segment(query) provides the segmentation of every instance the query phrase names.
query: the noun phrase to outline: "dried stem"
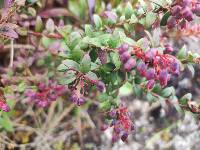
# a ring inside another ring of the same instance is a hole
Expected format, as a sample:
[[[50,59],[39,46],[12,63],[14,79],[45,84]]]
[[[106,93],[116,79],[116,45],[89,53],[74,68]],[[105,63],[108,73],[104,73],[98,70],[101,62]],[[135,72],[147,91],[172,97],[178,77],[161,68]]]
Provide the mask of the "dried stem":
[[[11,39],[11,43],[10,52],[10,62],[9,67],[13,68],[11,67],[13,67],[14,55],[14,45],[13,47],[14,43],[14,41],[15,40]]]

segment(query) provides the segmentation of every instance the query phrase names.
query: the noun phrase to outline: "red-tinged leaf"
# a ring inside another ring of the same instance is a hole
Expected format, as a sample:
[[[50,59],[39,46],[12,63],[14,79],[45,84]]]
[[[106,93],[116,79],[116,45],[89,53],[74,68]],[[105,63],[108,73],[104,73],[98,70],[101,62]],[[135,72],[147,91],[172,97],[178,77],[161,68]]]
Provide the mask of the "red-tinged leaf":
[[[8,37],[6,38],[13,39],[18,38],[18,34],[11,28],[7,26],[3,26],[5,27],[0,28],[0,35],[3,36]]]
[[[72,16],[72,15],[67,9],[61,8],[52,8],[54,9],[50,9],[40,12],[39,15],[40,16],[43,18],[57,17],[64,16]]]
[[[4,8],[9,8],[11,5],[13,0],[4,0]]]
[[[95,0],[88,0],[89,12],[90,18],[93,19],[93,15],[95,8]]]

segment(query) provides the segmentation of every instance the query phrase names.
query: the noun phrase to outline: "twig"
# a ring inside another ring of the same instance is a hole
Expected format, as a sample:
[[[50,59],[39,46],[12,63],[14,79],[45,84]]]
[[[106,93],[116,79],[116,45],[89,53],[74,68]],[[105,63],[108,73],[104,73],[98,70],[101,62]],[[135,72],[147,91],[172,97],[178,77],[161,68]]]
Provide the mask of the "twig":
[[[14,45],[13,47],[14,43],[14,41],[15,40],[11,39],[11,43],[10,54],[10,62],[9,67],[13,68],[11,67],[13,67],[14,55]]]
[[[63,118],[70,112],[72,112],[70,111],[74,108],[74,104],[71,104],[70,106],[63,111],[59,117],[52,121],[54,123],[50,124],[50,127],[48,128],[55,128],[60,122],[60,120],[61,122]]]
[[[21,49],[21,48],[25,49],[29,49],[33,50],[36,48],[34,46],[30,45],[16,44],[12,44],[14,45],[11,44],[9,45],[5,45],[3,49],[11,49],[12,46],[14,49]]]

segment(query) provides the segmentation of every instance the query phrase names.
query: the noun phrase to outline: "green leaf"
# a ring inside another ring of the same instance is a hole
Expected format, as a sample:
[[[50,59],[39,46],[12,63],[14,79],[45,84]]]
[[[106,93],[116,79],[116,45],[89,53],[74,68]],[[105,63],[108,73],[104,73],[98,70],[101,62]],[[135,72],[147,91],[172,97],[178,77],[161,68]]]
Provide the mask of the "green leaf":
[[[157,17],[157,14],[152,12],[148,12],[145,19],[145,24],[147,28],[148,26],[148,28],[152,26],[152,24],[156,21]]]
[[[195,71],[195,70],[192,64],[187,64],[187,68],[188,68],[192,75],[192,77],[194,77]]]
[[[107,101],[109,97],[106,93],[99,93],[98,98],[99,101],[104,102],[102,101]]]
[[[91,59],[89,55],[90,54],[86,54],[83,58],[80,64],[80,71],[84,73],[86,73],[90,71],[91,67]]]
[[[132,94],[133,90],[133,85],[131,83],[127,82],[121,87],[120,86],[119,92],[119,96],[127,96]]]
[[[183,105],[187,105],[188,101],[192,99],[192,94],[191,93],[187,93],[189,94],[185,94],[181,99],[180,97],[179,103]]]
[[[134,13],[133,8],[130,2],[128,2],[125,8],[125,17],[126,19],[130,19],[133,13]]]
[[[113,36],[113,37],[109,39],[108,44],[110,48],[116,48],[120,41],[120,40],[119,36]]]
[[[162,96],[165,97],[170,97],[170,96],[175,94],[175,90],[174,87],[168,87],[164,89],[163,90],[161,93]]]
[[[106,111],[110,109],[111,108],[111,104],[110,104],[109,100],[105,100],[107,101],[102,101],[104,102],[100,103],[99,108],[100,106],[100,110]]]
[[[3,115],[2,119],[1,117],[0,120],[0,126],[4,128],[6,130],[10,132],[14,131],[13,130],[12,122],[10,120],[7,115]]]
[[[131,15],[130,23],[132,23],[133,24],[138,22],[138,19],[134,13]]]
[[[54,42],[53,41],[52,39],[46,37],[42,37],[41,41],[44,47],[47,48],[49,47],[50,43]]]
[[[177,55],[178,59],[186,59],[187,57],[187,52],[186,45],[184,45],[180,50]]]
[[[25,82],[21,82],[18,86],[18,88],[17,88],[19,92],[24,92],[26,88],[26,86]]]
[[[116,52],[111,52],[113,53],[110,53],[112,60],[112,61],[114,64],[116,68],[116,69],[120,69],[121,63],[119,56],[120,55]]]
[[[85,76],[86,76],[91,79],[94,80],[98,80],[98,79],[97,75],[93,72],[89,71]]]
[[[166,26],[167,25],[167,21],[170,16],[170,12],[168,10],[163,16],[160,23],[161,26]]]
[[[85,26],[85,32],[86,36],[92,37],[93,35],[93,30],[91,25],[87,24]]]
[[[82,41],[83,42],[87,44],[92,45],[96,47],[101,47],[102,45],[99,39],[100,38],[91,38],[87,36],[83,38]]]
[[[144,37],[144,38],[139,39],[137,42],[137,46],[141,47],[144,51],[148,49],[150,47],[150,43],[148,39]]]
[[[94,17],[94,21],[96,28],[96,29],[100,29],[102,26],[102,21],[100,17],[98,16],[100,15],[94,14],[93,19]]]
[[[71,52],[70,58],[76,61],[82,60],[80,59],[83,57],[84,53],[82,50],[78,49],[75,49],[72,51]]]
[[[61,78],[60,78],[58,82],[59,82],[59,84],[63,85],[67,85],[73,82],[76,78],[75,72],[73,71],[70,72],[70,71],[65,75],[67,76],[65,76]]]
[[[151,103],[152,103],[156,101],[156,97],[154,96],[153,96],[149,91],[146,96],[147,100]]]
[[[42,32],[42,31],[44,27],[43,21],[42,20],[40,16],[37,16],[35,24],[35,31],[38,32]]]
[[[68,69],[72,69],[79,70],[79,64],[76,62],[72,60],[67,59],[62,62],[62,63],[68,67]]]
[[[62,64],[60,64],[57,68],[57,70],[61,72],[65,72],[68,68],[66,65]]]
[[[130,45],[135,46],[136,44],[136,42],[132,39],[128,37],[125,37],[123,41],[124,42]]]

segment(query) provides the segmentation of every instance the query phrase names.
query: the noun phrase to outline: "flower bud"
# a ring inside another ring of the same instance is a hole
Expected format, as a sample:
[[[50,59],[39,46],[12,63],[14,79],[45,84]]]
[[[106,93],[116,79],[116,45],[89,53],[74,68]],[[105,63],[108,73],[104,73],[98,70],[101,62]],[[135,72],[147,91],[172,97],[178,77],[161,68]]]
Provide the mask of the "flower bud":
[[[168,44],[166,44],[165,47],[164,53],[168,53],[166,54],[173,52],[174,50],[172,46]]]
[[[179,24],[181,29],[185,29],[187,26],[187,21],[186,20],[182,20]]]
[[[113,118],[116,116],[116,110],[112,110],[109,112],[109,116]]]
[[[120,126],[116,125],[114,127],[114,131],[117,135],[118,134],[121,132]]]
[[[154,79],[155,75],[155,69],[153,68],[151,68],[147,70],[145,75],[147,80],[149,80]]]
[[[200,16],[200,4],[196,4],[192,10],[193,12],[194,13],[198,16]]]
[[[73,91],[72,94],[70,98],[71,101],[76,104],[78,102],[78,98],[77,93],[76,95]]]
[[[136,60],[132,58],[131,58],[124,64],[124,68],[127,72],[131,71],[132,68],[135,67],[136,64]]]
[[[146,72],[147,68],[146,64],[144,62],[140,62],[137,66],[137,70],[140,74],[140,75],[144,77]]]
[[[40,84],[39,82],[38,89],[42,91],[43,89],[44,91],[46,87],[45,83],[41,82]]]
[[[121,54],[128,50],[129,49],[129,45],[127,44],[122,44],[118,49],[119,54]]]
[[[79,98],[77,102],[77,105],[80,106],[84,104],[86,102],[84,98]]]
[[[172,73],[175,74],[179,75],[180,71],[180,66],[177,60],[174,60],[171,64],[170,66],[172,67],[170,68]]]
[[[103,92],[105,91],[105,85],[102,81],[98,81],[96,85],[98,91]]]
[[[9,106],[8,105],[4,103],[1,107],[1,109],[5,112],[9,112],[10,110]]]
[[[172,16],[172,17],[169,18],[167,22],[167,27],[170,29],[175,27],[177,23],[176,22],[176,18]]]
[[[162,69],[164,70],[161,70],[158,78],[160,82],[160,84],[162,87],[166,86],[169,79],[169,75],[167,71],[168,70]]]
[[[106,64],[107,62],[107,52],[101,49],[100,48],[97,52],[99,58],[101,62],[101,64]]]
[[[157,49],[153,48],[149,49],[149,50],[145,52],[145,60],[150,61],[154,59],[157,53]]]
[[[128,52],[129,51],[125,52],[122,54],[120,56],[121,61],[124,63],[131,57],[130,53]]]
[[[127,140],[128,136],[128,133],[127,132],[123,133],[123,135],[121,137],[121,139],[123,142]]]
[[[101,127],[101,131],[105,131],[109,126],[108,124],[103,124]]]
[[[182,5],[183,7],[187,6],[191,4],[191,0],[182,0]]]
[[[155,80],[149,80],[146,85],[146,88],[149,90],[153,89],[153,88],[155,84]]]
[[[181,13],[186,20],[188,21],[192,21],[193,19],[193,15],[189,7],[185,7],[182,11]]]
[[[176,16],[180,11],[181,10],[181,6],[177,5],[176,4],[173,8],[172,6],[171,12],[172,16]]]

